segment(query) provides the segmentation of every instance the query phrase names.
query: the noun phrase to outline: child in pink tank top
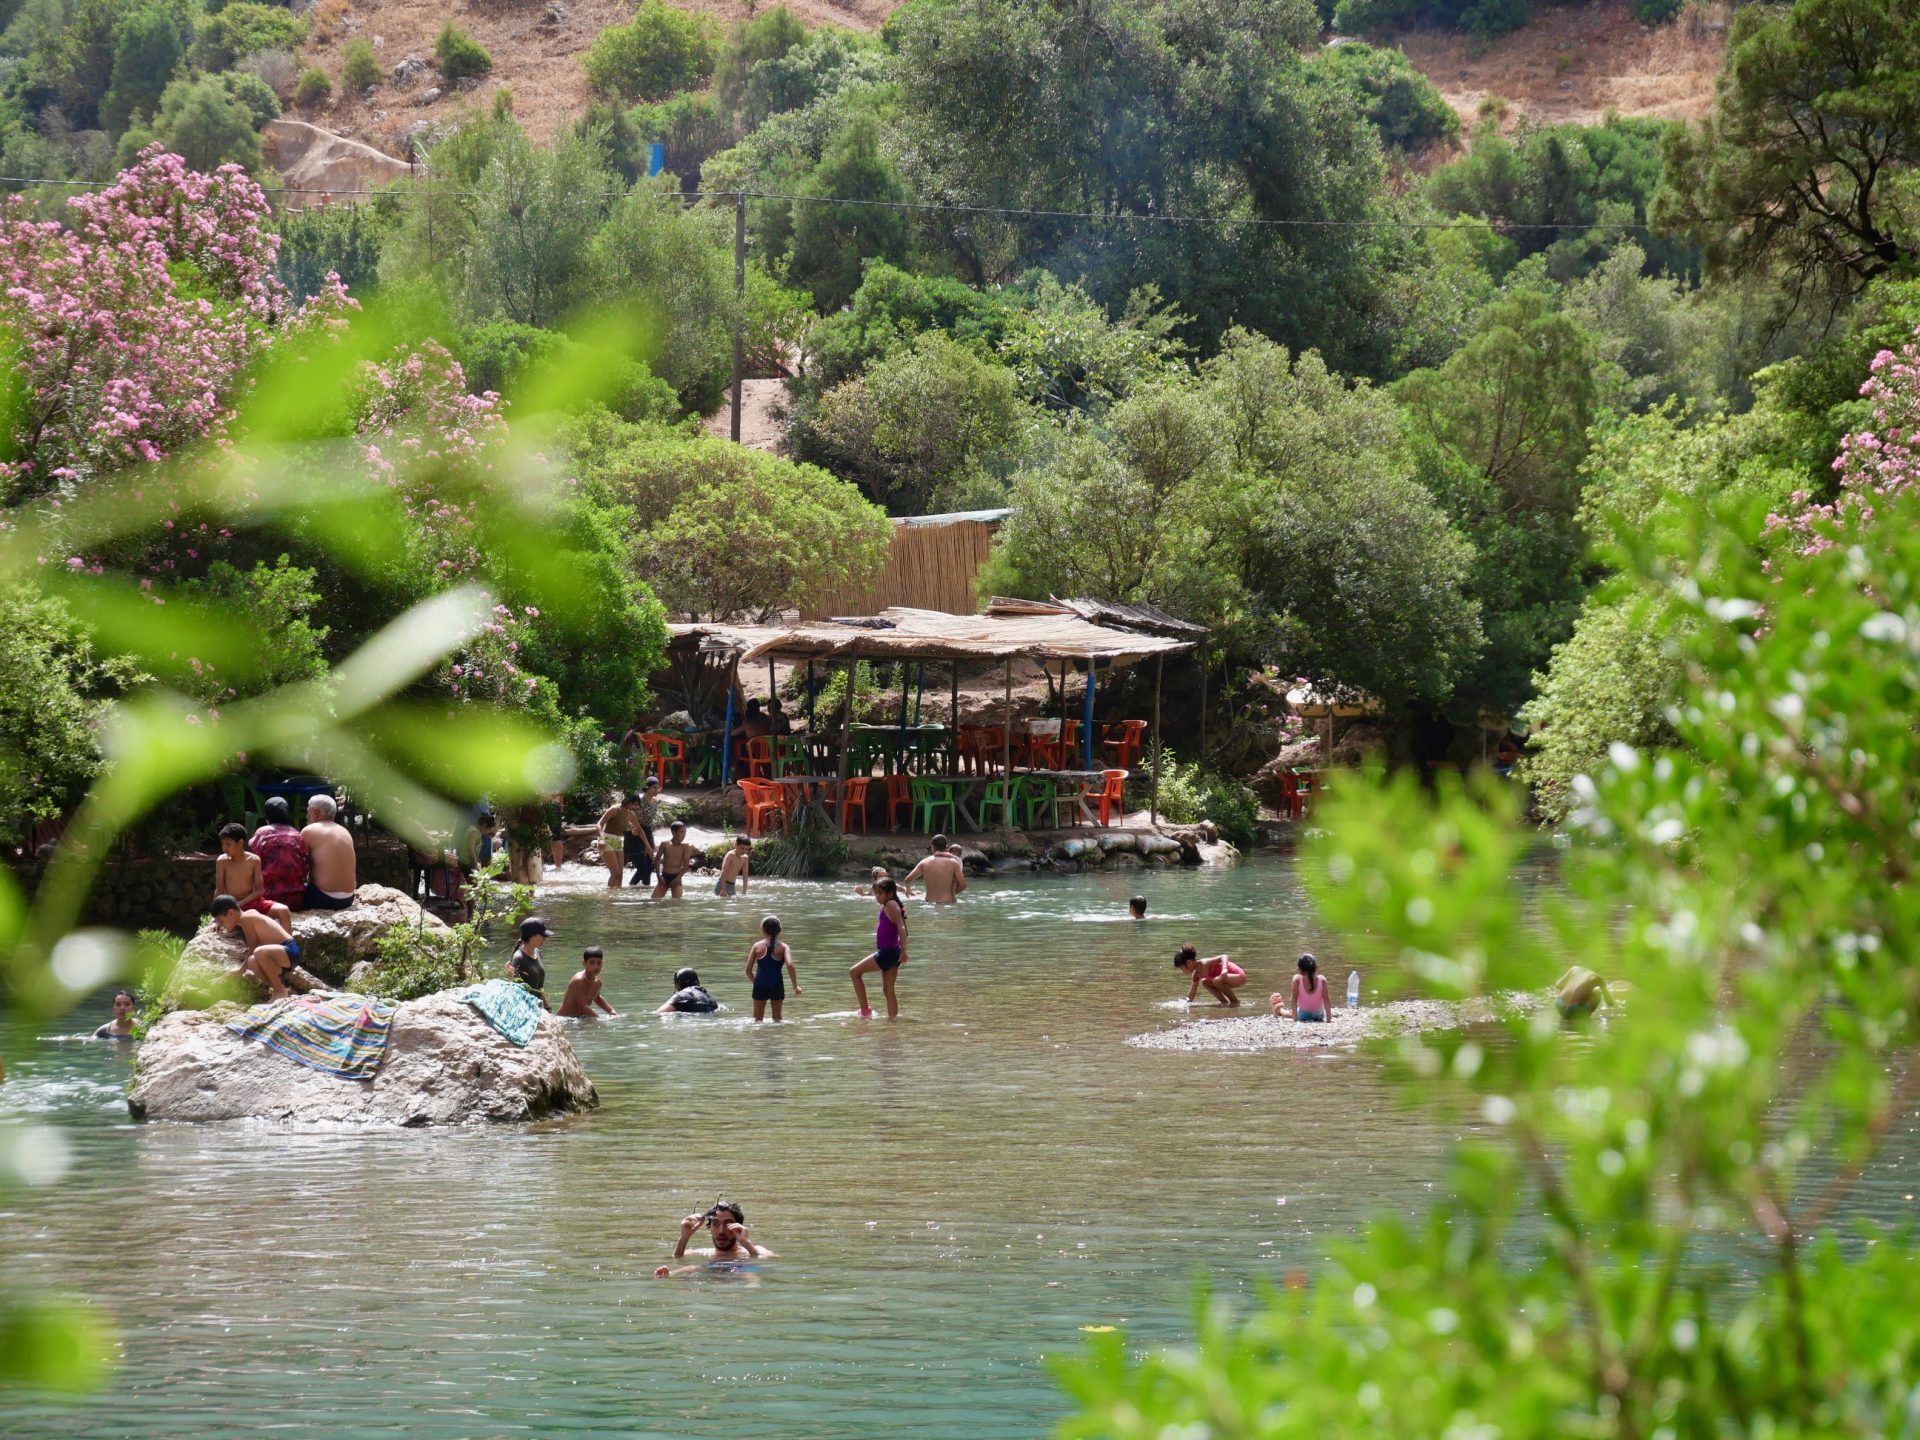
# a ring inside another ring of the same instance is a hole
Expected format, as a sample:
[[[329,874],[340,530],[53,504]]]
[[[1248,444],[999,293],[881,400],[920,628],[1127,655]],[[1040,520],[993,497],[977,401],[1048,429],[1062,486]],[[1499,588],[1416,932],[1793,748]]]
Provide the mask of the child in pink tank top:
[[[1203,984],[1221,1005],[1237,1007],[1241,1003],[1235,992],[1248,980],[1245,971],[1224,954],[1201,959],[1194,944],[1186,943],[1177,951],[1173,961],[1175,969],[1192,976],[1187,1000],[1190,1004]]]

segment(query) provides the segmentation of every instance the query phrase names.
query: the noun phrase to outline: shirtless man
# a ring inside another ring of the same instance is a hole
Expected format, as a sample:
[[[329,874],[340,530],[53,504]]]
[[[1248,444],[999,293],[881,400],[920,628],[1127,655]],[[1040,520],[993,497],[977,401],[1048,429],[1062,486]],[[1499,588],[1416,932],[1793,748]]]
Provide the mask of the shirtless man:
[[[735,896],[737,883],[738,894],[743,895],[747,892],[750,868],[751,842],[748,836],[736,836],[733,846],[724,856],[715,888],[715,894],[724,898]]]
[[[220,895],[213,901],[212,917],[222,930],[230,932],[238,930],[248,945],[248,953],[235,973],[253,975],[266,985],[272,999],[285,999],[290,994],[284,979],[297,965],[301,957],[300,947],[289,931],[268,915],[243,910],[232,895]]]
[[[620,888],[623,882],[626,842],[639,826],[638,808],[639,795],[628,791],[619,802],[604,811],[598,822],[603,863],[608,871],[608,888]]]
[[[651,898],[657,900],[663,898],[670,892],[674,898],[683,898],[682,880],[687,871],[691,869],[697,857],[695,850],[685,839],[686,827],[683,822],[673,821],[670,827],[670,840],[656,849],[657,875]]]
[[[260,858],[247,848],[247,831],[240,823],[229,823],[220,829],[219,838],[222,853],[216,861],[215,878],[216,897],[222,894],[235,896],[242,909],[268,914],[284,927],[290,926],[291,913],[287,906],[268,899],[264,893],[264,881]]]
[[[594,945],[583,952],[583,967],[568,983],[558,1015],[564,1018],[592,1018],[595,1005],[609,1017],[617,1013],[601,994],[601,977],[604,960],[602,948]]]
[[[745,1260],[778,1259],[777,1255],[751,1241],[741,1210],[731,1202],[720,1200],[706,1212],[689,1215],[683,1219],[674,1253],[675,1260],[685,1258],[692,1235],[703,1225],[708,1227],[712,1248],[694,1250],[693,1254],[714,1263],[737,1262]],[[665,1278],[677,1272],[666,1266],[661,1266],[654,1271],[656,1278]],[[691,1273],[699,1267],[682,1267],[678,1273]]]
[[[311,873],[304,890],[303,909],[343,910],[353,905],[357,886],[355,845],[351,833],[336,821],[338,806],[332,795],[318,794],[310,798],[308,804],[308,823],[301,832],[309,854]]]
[[[926,900],[931,903],[955,903],[967,886],[963,864],[959,857],[950,850],[948,837],[938,833],[932,838],[931,852],[909,872],[902,884],[910,885],[916,880],[922,880]]]

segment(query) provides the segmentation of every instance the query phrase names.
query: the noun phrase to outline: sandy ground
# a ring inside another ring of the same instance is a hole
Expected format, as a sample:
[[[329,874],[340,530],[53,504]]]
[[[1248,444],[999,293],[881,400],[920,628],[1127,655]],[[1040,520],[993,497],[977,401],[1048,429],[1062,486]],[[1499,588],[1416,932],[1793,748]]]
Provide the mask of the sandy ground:
[[[1464,1006],[1433,1000],[1402,1000],[1351,1011],[1338,1006],[1328,1022],[1306,1024],[1276,1017],[1268,1011],[1266,996],[1247,999],[1239,1010],[1198,1003],[1174,1027],[1133,1036],[1126,1043],[1137,1048],[1194,1052],[1241,1053],[1281,1049],[1311,1050],[1353,1045],[1381,1034],[1447,1028],[1492,1018],[1492,1008],[1484,1003]],[[1545,994],[1515,993],[1502,997],[1503,1008],[1534,1009],[1545,1003]]]
[[[747,447],[772,452],[780,450],[784,443],[787,428],[774,412],[784,407],[786,401],[785,380],[780,378],[746,379],[742,385],[742,414],[741,443]],[[728,399],[705,423],[708,432],[720,438],[730,438],[731,430],[730,386]]]

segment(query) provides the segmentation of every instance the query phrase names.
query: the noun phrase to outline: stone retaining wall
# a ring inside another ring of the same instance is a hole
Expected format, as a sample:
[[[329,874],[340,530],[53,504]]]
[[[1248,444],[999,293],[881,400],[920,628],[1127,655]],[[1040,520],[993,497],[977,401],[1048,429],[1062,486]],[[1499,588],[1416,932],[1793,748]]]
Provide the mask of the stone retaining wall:
[[[98,880],[83,917],[87,922],[129,930],[158,929],[185,936],[192,935],[206,916],[213,897],[215,856],[187,855],[161,859],[123,859],[110,862]],[[396,844],[372,844],[358,836],[358,881],[386,885],[408,893],[410,879],[406,849]],[[36,862],[12,862],[13,873],[29,896],[36,891],[45,866]]]

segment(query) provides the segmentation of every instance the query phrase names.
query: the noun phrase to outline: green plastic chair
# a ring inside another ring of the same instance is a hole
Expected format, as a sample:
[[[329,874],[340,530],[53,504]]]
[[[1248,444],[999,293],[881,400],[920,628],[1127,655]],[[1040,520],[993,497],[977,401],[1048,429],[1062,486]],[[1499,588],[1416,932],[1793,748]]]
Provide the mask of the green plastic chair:
[[[778,777],[789,775],[805,775],[809,773],[810,760],[804,740],[789,736],[775,737],[775,772]]]
[[[693,783],[700,783],[711,780],[717,783],[721,775],[721,748],[719,744],[707,743],[700,749],[697,760],[693,763],[691,779]]]
[[[1017,787],[1019,782],[1001,778],[988,781],[984,787],[979,810],[980,823],[984,826],[989,824],[993,811],[996,807],[1001,811],[1003,824],[1010,829],[1016,824]]]
[[[1039,780],[1028,777],[1021,777],[1018,782],[1017,797],[1024,807],[1025,828],[1033,828],[1036,813],[1044,812],[1048,819],[1050,829],[1057,825],[1057,809],[1058,797],[1056,783],[1050,780]]]
[[[916,826],[930,833],[956,829],[957,815],[955,787],[951,782],[916,777],[911,783]],[[947,816],[947,823],[944,827],[935,823],[943,809]]]

